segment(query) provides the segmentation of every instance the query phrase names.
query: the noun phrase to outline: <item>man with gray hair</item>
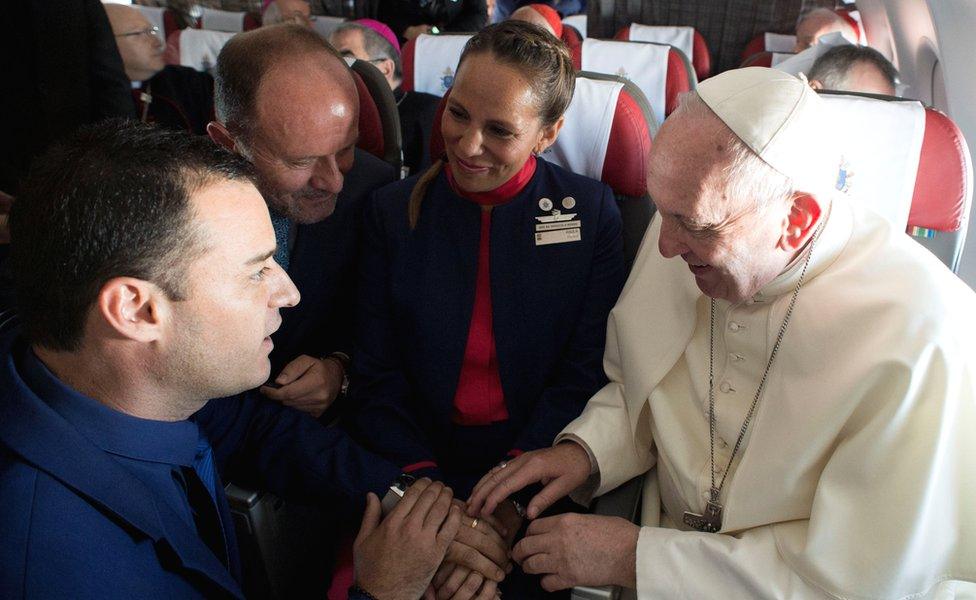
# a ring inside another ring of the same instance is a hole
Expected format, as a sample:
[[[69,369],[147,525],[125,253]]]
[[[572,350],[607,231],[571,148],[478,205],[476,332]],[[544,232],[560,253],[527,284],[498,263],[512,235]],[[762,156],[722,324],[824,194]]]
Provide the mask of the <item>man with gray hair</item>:
[[[407,92],[402,89],[402,69],[399,43],[394,33],[384,24],[371,19],[362,19],[340,25],[330,36],[329,41],[344,57],[370,62],[380,70],[393,91],[399,112],[404,165],[411,174],[418,173],[430,165],[429,149],[433,123],[440,100],[437,96],[415,91]]]
[[[829,119],[822,99],[801,79],[772,69],[754,68],[727,71],[704,82],[661,127],[651,151],[647,188],[658,209],[608,326],[605,366],[610,381],[556,439],[554,447],[524,454],[487,474],[469,498],[469,514],[488,514],[513,492],[536,481],[547,484],[526,507],[530,519],[567,493],[583,503],[643,474],[642,527],[616,517],[571,514],[534,520],[512,554],[526,572],[542,574],[544,589],[613,584],[637,589],[638,598],[950,598],[976,592],[976,344],[976,295],[931,254],[879,216],[833,193],[839,161],[824,131]]]
[[[262,16],[262,26],[267,26],[285,23],[290,23],[311,28],[311,8],[308,0],[272,0],[266,7]]]
[[[807,75],[810,85],[816,90],[823,89],[878,94],[891,96],[896,94],[897,70],[880,52],[867,46],[851,45],[844,45],[832,48],[817,59]]]

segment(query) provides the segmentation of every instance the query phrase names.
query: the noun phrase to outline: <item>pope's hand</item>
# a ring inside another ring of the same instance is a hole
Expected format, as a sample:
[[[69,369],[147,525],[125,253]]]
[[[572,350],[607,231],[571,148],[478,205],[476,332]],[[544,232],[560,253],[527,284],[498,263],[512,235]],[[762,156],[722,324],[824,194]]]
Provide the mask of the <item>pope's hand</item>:
[[[261,391],[266,397],[307,413],[317,419],[333,403],[341,390],[344,372],[339,362],[330,358],[319,359],[306,355],[301,355],[286,365],[274,380],[281,388],[262,387]]]
[[[492,515],[499,504],[516,492],[531,484],[540,482],[546,485],[530,502],[526,509],[527,517],[533,519],[558,500],[585,483],[590,474],[591,464],[586,449],[574,442],[563,442],[554,447],[526,453],[508,462],[494,468],[479,481],[468,500],[467,507],[469,515]]]
[[[541,583],[545,590],[554,591],[581,585],[594,586],[617,585],[634,589],[636,585],[636,549],[640,527],[622,518],[568,513],[535,521],[528,527],[525,537],[514,547],[512,555],[526,573],[543,575]]]
[[[378,498],[370,492],[361,528],[354,544],[354,568],[356,584],[373,596],[386,600],[415,600],[423,595],[457,532],[462,518],[462,511],[452,505],[452,491],[440,483],[422,479],[412,484],[391,512],[381,521],[381,506]]]

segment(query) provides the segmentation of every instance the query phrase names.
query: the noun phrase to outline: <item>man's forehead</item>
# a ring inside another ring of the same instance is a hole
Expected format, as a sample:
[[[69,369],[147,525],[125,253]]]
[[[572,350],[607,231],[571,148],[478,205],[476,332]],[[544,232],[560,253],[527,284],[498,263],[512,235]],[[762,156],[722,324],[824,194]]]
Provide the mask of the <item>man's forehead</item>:
[[[266,230],[270,229],[273,241],[273,232],[267,207],[257,188],[249,181],[241,181],[217,178],[205,182],[192,193],[190,199],[196,224],[206,231],[205,237],[214,240],[221,239],[246,243],[249,239],[267,234]]]

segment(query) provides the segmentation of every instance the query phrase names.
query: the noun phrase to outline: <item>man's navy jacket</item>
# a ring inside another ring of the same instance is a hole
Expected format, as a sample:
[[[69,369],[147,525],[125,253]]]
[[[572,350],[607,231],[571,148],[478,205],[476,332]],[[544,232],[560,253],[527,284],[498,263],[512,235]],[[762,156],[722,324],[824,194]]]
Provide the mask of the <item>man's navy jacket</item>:
[[[227,567],[220,561],[177,509],[125,466],[126,462],[95,444],[49,404],[59,398],[40,397],[23,377],[30,352],[25,341],[12,331],[0,338],[0,594],[3,598],[152,598],[241,597],[240,566],[232,530],[229,534]],[[359,447],[337,428],[325,428],[305,415],[249,393],[211,401],[192,418],[210,442],[220,477],[274,492],[282,498],[360,506],[369,490],[381,495],[400,470]],[[223,490],[218,485],[217,504],[222,523],[232,524]],[[41,394],[50,396],[57,385],[49,382]]]

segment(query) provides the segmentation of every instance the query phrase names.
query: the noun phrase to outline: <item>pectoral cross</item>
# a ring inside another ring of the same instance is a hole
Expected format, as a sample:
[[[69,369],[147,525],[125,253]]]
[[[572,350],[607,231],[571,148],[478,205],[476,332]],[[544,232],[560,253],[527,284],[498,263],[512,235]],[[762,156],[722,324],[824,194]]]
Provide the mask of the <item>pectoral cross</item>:
[[[703,514],[700,514],[687,511],[683,514],[683,522],[690,527],[702,532],[716,533],[722,529],[722,505],[718,502],[719,491],[712,487],[710,500],[706,504]]]

